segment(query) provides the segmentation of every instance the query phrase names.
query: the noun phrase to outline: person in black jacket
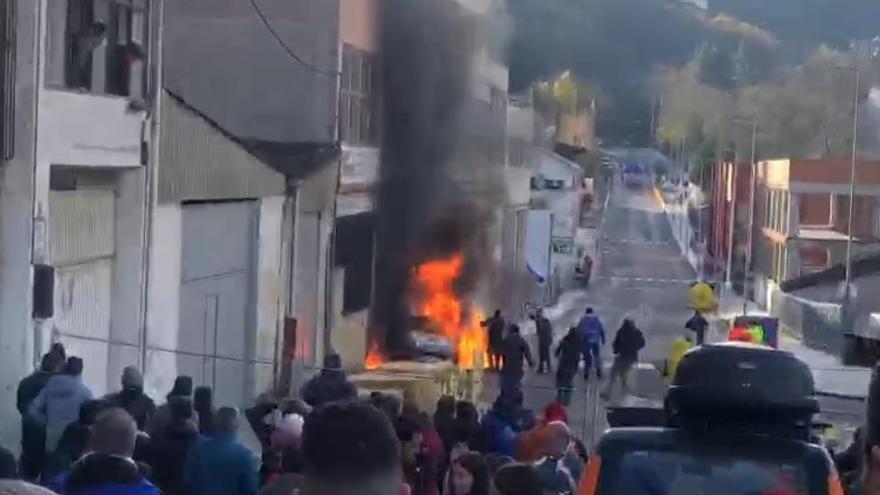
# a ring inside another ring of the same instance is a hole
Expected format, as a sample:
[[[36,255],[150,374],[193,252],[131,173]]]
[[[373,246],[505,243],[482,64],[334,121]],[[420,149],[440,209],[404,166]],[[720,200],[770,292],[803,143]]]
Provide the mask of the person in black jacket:
[[[558,359],[556,376],[557,400],[567,407],[570,403],[573,390],[573,382],[578,370],[583,346],[580,333],[576,327],[572,327],[556,348],[555,355]]]
[[[488,340],[489,368],[495,371],[500,371],[501,367],[501,357],[503,353],[504,331],[506,324],[500,310],[495,310],[494,315],[480,324],[487,328]]]
[[[501,394],[507,397],[515,397],[517,392],[521,390],[521,383],[524,376],[524,361],[532,368],[534,365],[531,353],[528,345],[524,338],[520,335],[520,328],[516,325],[510,325],[508,336],[504,339],[503,350],[503,362],[501,374]]]
[[[42,359],[40,367],[33,373],[20,381],[17,391],[17,407],[22,417],[22,429],[20,469],[22,477],[26,480],[36,480],[43,470],[46,457],[45,446],[46,430],[45,425],[36,420],[28,414],[28,408],[52,376],[58,372],[65,362],[63,355],[57,351],[45,354]],[[63,352],[63,346],[58,349]]]
[[[539,351],[538,373],[552,372],[552,368],[550,356],[550,351],[553,340],[553,331],[551,321],[544,316],[543,310],[538,309],[533,318],[535,322]]]
[[[324,357],[323,368],[320,373],[309,380],[302,389],[301,396],[311,407],[316,408],[331,402],[349,400],[357,398],[357,389],[348,379],[342,367],[341,359],[338,354],[330,354]]]
[[[601,394],[603,398],[607,400],[610,396],[614,384],[619,379],[623,387],[624,394],[628,391],[627,377],[630,371],[638,361],[638,353],[645,345],[645,340],[643,335],[632,320],[627,318],[623,322],[616,334],[612,345],[615,356],[606,390]]]
[[[194,420],[194,411],[190,398],[182,396],[177,396],[169,399],[170,419],[159,436],[151,439],[148,451],[148,464],[153,468],[154,480],[164,495],[183,495],[185,491],[184,487],[183,470],[187,456],[200,435]]]
[[[195,411],[197,414],[199,431],[201,435],[209,437],[214,435],[215,427],[215,423],[214,419],[215,411],[213,405],[213,395],[211,387],[205,386],[200,386],[195,388],[193,401]]]
[[[79,459],[86,451],[91,440],[93,426],[98,415],[105,406],[100,400],[88,400],[81,405],[78,419],[66,427],[54,451],[48,455],[47,465],[43,474],[44,478],[51,478],[70,469],[71,465]]]
[[[133,366],[127,366],[123,371],[121,378],[121,383],[122,389],[118,392],[108,395],[104,398],[104,402],[110,407],[117,407],[121,408],[130,414],[135,420],[138,426],[139,430],[144,431],[148,423],[151,416],[155,413],[156,407],[152,399],[143,392],[143,378],[139,370]]]

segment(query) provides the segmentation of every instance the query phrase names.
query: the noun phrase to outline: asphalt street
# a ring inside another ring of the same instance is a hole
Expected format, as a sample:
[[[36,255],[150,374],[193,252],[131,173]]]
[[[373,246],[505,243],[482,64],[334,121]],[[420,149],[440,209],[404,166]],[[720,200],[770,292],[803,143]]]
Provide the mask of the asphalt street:
[[[647,343],[640,357],[643,368],[636,377],[656,376],[646,369],[651,363],[660,368],[672,340],[685,332],[684,324],[692,313],[688,306],[688,290],[696,275],[677,247],[666,214],[650,188],[635,190],[625,188],[618,182],[613,189],[598,235],[601,239],[592,282],[588,289],[576,289],[563,294],[558,305],[550,311],[556,339],[561,339],[569,327],[576,324],[587,307],[592,307],[602,320],[608,340],[602,354],[606,367],[610,365],[611,357],[610,343],[623,318],[632,318],[643,332]],[[595,377],[586,383],[580,375],[576,380],[576,391],[568,411],[571,428],[591,447],[607,426],[605,419],[605,402],[599,399],[599,391],[606,383],[597,384]],[[831,397],[822,397],[823,419],[838,426],[845,437],[863,418],[864,406],[861,401],[843,400]],[[553,373],[541,375],[529,370],[523,384],[527,407],[540,414],[544,407],[556,399]],[[662,379],[639,379],[632,390],[633,394],[655,400],[665,393]],[[496,394],[495,376],[490,374],[485,377],[487,402]],[[612,394],[611,403],[631,403],[639,401],[632,396],[624,398],[619,394]],[[537,350],[533,334],[530,342],[535,355]],[[723,337],[716,335],[708,337],[714,341]]]
[[[689,284],[694,280],[694,273],[677,249],[665,214],[650,189],[628,190],[617,183],[612,193],[600,229],[600,253],[596,258],[592,283],[588,289],[577,289],[563,295],[560,303],[561,311],[554,312],[552,321],[556,338],[560,339],[570,327],[576,324],[587,307],[592,307],[602,320],[607,334],[607,342],[602,356],[606,367],[610,365],[611,357],[610,344],[617,329],[624,318],[632,318],[643,332],[647,343],[640,358],[644,362],[662,362],[671,341],[684,331],[683,326],[690,314],[687,297]],[[589,444],[604,430],[604,403],[598,399],[599,387],[605,387],[605,382],[597,386],[595,377],[586,383],[581,376],[576,379],[576,390],[569,411],[569,422],[577,434]],[[524,382],[526,405],[538,413],[556,397],[553,374],[541,375],[529,371]],[[654,381],[637,383],[633,388],[637,394],[655,397],[662,394]],[[618,389],[611,401],[622,400]],[[495,378],[490,375],[485,381],[491,385]]]

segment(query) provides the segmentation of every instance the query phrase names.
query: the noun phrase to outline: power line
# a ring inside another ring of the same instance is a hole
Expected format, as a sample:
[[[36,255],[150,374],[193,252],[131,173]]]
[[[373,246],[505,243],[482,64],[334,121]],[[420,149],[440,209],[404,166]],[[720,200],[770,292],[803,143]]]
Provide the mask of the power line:
[[[271,35],[292,59],[309,71],[320,74],[331,76],[336,76],[340,75],[339,72],[333,71],[326,71],[307,62],[298,55],[284,42],[266,17],[257,3],[256,0],[250,0],[251,5],[263,24]]]

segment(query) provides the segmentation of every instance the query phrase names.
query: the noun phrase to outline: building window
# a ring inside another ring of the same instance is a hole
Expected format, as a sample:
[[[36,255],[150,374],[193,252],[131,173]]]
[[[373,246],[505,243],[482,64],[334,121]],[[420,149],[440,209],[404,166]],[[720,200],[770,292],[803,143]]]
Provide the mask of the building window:
[[[46,81],[50,85],[100,94],[109,94],[139,98],[144,96],[147,27],[146,0],[69,0],[66,10],[61,10],[62,2],[50,3],[48,14],[48,29]]]
[[[343,48],[340,94],[340,124],[341,140],[349,144],[362,145],[372,145],[378,143],[379,133],[377,90],[378,65],[376,56],[346,44]]]
[[[12,159],[14,148],[14,124],[15,64],[16,60],[15,53],[15,23],[16,19],[15,10],[16,0],[0,0],[0,156],[4,159]]]

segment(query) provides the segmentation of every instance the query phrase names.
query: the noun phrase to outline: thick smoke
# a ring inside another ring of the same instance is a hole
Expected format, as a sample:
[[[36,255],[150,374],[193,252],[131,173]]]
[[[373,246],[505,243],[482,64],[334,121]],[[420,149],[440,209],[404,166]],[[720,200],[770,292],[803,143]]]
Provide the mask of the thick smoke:
[[[377,198],[377,255],[375,304],[373,308],[373,330],[384,333],[385,348],[393,353],[407,350],[410,318],[407,296],[412,268],[425,260],[465,251],[467,273],[477,273],[473,266],[485,255],[480,238],[486,226],[474,203],[463,194],[452,173],[468,141],[462,121],[473,96],[470,92],[476,40],[476,19],[452,0],[385,0],[383,4],[382,26],[383,152]],[[465,292],[473,287],[461,287]]]

